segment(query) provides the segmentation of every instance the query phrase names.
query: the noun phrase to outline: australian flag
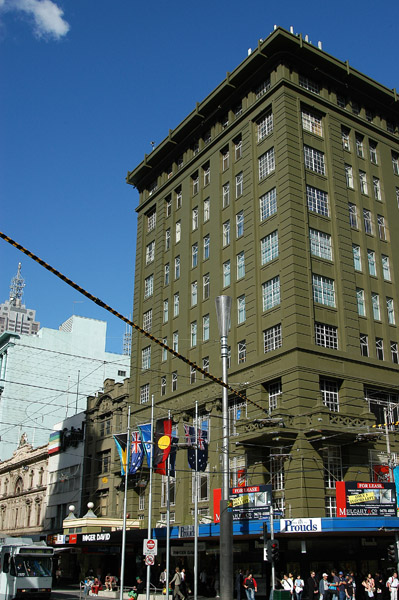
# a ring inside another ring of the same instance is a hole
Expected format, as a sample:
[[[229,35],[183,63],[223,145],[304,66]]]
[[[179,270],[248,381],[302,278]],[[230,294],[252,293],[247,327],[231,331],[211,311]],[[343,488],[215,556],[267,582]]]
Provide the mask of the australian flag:
[[[139,431],[132,432],[131,447],[131,459],[130,463],[129,474],[133,474],[137,472],[137,471],[141,466],[143,461],[144,453],[143,445],[141,439]]]
[[[207,467],[208,457],[208,432],[204,429],[198,429],[196,438],[196,431],[194,427],[184,423],[184,427],[186,442],[189,447],[188,450],[188,463],[191,469],[199,471],[205,471]],[[196,452],[197,454],[197,465],[196,462]],[[197,448],[194,448],[196,444]]]

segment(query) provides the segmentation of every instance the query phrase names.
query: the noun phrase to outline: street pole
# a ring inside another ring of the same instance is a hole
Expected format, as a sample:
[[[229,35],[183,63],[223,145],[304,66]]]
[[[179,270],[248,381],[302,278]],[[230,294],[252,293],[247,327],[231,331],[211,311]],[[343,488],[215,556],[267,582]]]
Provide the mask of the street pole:
[[[233,521],[231,508],[229,508],[229,489],[230,485],[229,474],[229,423],[228,400],[228,391],[226,387],[223,387],[222,396],[222,442],[221,446],[222,458],[222,489],[220,507],[220,590],[221,600],[232,600],[233,596]],[[222,381],[227,384],[228,382],[228,349],[227,338],[230,326],[230,319],[232,299],[228,296],[218,296],[216,299],[216,309],[221,347],[222,371]]]
[[[154,429],[153,425],[154,415],[154,395],[152,395],[151,400],[151,443],[150,448],[151,448],[150,471],[149,491],[148,514],[148,525],[147,536],[150,540],[152,536],[152,491],[153,467],[153,462],[154,450],[153,446],[154,440]],[[150,600],[150,591],[151,573],[151,569],[150,565],[147,565],[146,590],[146,600]]]
[[[165,583],[166,591],[166,599],[169,600],[169,589],[170,567],[170,453],[167,460],[167,527],[166,550],[166,568],[167,578]],[[169,410],[168,415],[169,420],[171,415]],[[172,436],[173,439],[173,433]]]
[[[197,600],[198,596],[198,401],[196,401],[195,408],[195,477],[195,491],[194,522],[194,591],[194,600]]]
[[[128,476],[130,457],[130,404],[128,408],[127,435],[126,450],[125,479],[124,495],[123,512],[123,522],[122,537],[121,558],[120,581],[120,600],[123,600],[124,573],[125,569],[125,560],[126,538],[127,509],[127,500],[128,480]]]
[[[270,596],[271,600],[273,600],[274,596],[275,584],[275,564],[274,560],[272,560],[271,565],[271,594]],[[274,519],[273,506],[271,503],[270,510],[270,527],[271,541],[275,540],[274,539]]]

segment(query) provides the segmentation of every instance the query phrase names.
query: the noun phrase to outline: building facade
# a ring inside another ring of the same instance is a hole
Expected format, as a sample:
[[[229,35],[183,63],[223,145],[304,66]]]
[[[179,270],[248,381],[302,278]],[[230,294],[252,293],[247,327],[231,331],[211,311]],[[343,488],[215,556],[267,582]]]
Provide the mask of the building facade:
[[[28,308],[22,303],[23,290],[25,286],[25,282],[21,274],[21,263],[19,263],[17,273],[11,280],[9,299],[0,305],[0,334],[6,331],[16,333],[30,335],[34,335],[39,331],[40,323],[35,320],[36,311]]]

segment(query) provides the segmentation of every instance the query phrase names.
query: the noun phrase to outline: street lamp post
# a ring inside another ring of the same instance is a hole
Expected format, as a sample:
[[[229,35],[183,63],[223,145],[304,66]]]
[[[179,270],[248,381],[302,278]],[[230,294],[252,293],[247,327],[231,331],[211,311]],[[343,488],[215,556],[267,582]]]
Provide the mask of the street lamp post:
[[[229,422],[228,399],[228,390],[223,386],[222,399],[222,490],[220,507],[220,592],[221,600],[231,600],[233,597],[233,521],[231,508],[228,507],[229,499],[229,489],[230,485],[229,476]],[[232,300],[230,296],[218,296],[216,299],[216,309],[221,345],[222,373],[222,381],[228,384],[228,349],[227,338],[230,327],[230,319]]]

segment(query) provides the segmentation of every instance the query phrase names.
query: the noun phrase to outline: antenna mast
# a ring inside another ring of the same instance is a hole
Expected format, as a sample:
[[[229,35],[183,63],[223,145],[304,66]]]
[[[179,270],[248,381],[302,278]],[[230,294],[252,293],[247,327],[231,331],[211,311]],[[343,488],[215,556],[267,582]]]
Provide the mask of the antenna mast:
[[[10,288],[10,294],[9,298],[10,302],[13,306],[20,306],[23,294],[23,289],[25,286],[25,282],[21,274],[21,263],[19,261],[17,274],[12,278]]]

